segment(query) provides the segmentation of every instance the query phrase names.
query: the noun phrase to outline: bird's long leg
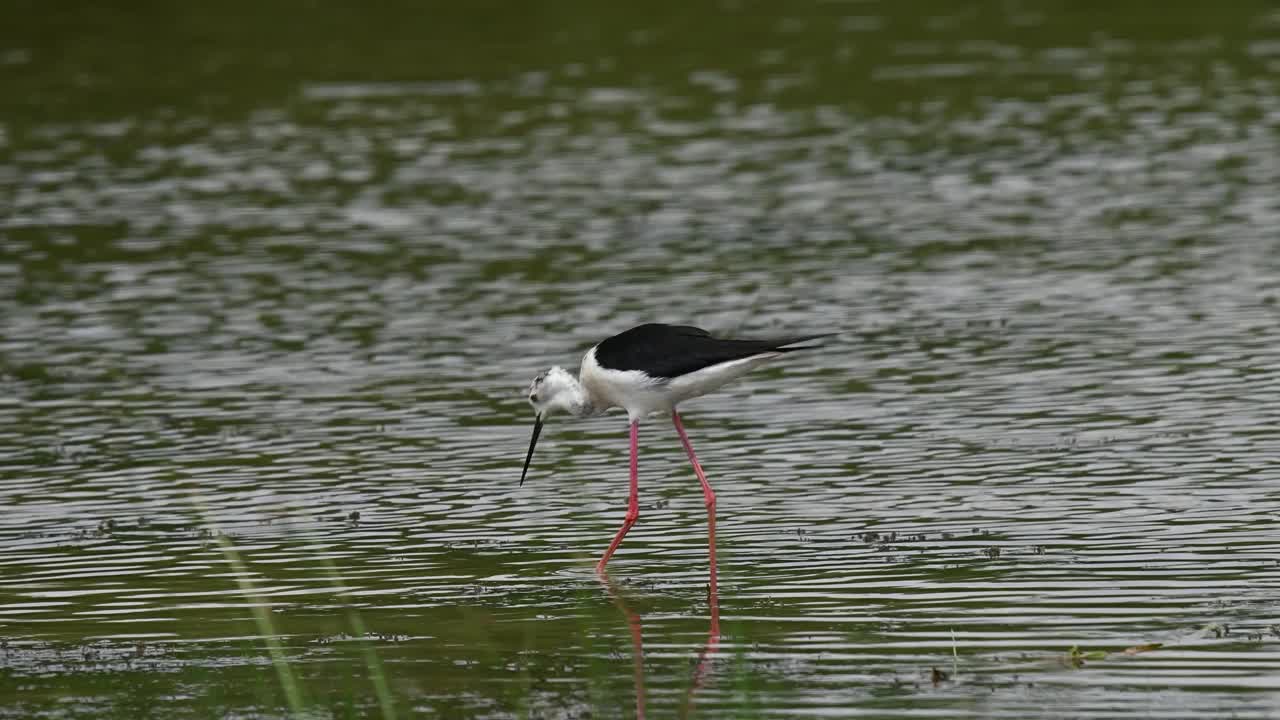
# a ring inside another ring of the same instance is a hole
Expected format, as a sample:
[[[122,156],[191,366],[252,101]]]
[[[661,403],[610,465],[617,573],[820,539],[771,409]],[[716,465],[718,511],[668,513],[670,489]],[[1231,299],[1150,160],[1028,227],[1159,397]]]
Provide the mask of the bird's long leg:
[[[678,412],[673,410],[672,415],[673,423],[679,435],[697,477],[701,484],[708,516],[710,563],[710,576],[709,593],[711,598],[718,600],[715,529],[716,525],[716,497],[696,456],[687,436]],[[718,633],[718,610],[713,617],[713,632]]]
[[[630,430],[630,490],[628,508],[623,524],[596,567],[596,571],[603,572],[606,565],[625,536],[637,520],[639,515],[638,498],[638,419],[631,421]]]

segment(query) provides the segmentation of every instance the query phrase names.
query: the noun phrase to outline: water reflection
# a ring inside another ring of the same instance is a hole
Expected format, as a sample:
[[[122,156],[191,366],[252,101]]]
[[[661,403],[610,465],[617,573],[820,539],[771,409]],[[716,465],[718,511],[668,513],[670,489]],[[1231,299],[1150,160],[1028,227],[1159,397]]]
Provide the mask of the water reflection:
[[[538,483],[515,488],[512,463],[527,446],[526,379],[608,334],[650,319],[760,332],[818,324],[845,330],[845,342],[698,401],[687,419],[717,493],[718,589],[733,620],[733,657],[687,618],[707,578],[705,503],[666,423],[646,427],[644,517],[611,565],[644,617],[645,711],[672,714],[692,686],[699,716],[816,715],[1041,717],[1082,705],[1116,717],[1275,717],[1280,665],[1276,507],[1280,445],[1280,255],[1275,252],[1280,176],[1280,18],[1268,3],[1190,4],[1083,12],[1042,0],[965,6],[945,1],[683,5],[676,14],[637,4],[530,4],[496,15],[482,5],[390,2],[360,21],[325,4],[294,14],[235,2],[189,6],[185,24],[160,5],[21,18],[0,28],[0,78],[8,89],[0,143],[0,561],[0,679],[1,717],[68,717],[73,696],[94,714],[136,717],[138,687],[152,688],[156,714],[285,716],[296,703],[339,717],[396,706],[440,717],[623,715],[640,689],[611,685],[611,643],[633,643],[589,569],[615,522],[627,481],[616,419],[566,429],[543,441]],[[690,682],[689,648],[705,644],[718,678],[728,665],[743,683]],[[1058,661],[1072,648],[1112,654],[1075,668]],[[932,683],[929,668],[950,666],[955,648],[960,681]],[[1115,651],[1157,642],[1161,649],[1128,657]],[[499,46],[475,41],[507,28]]]
[[[640,615],[631,609],[627,603],[622,592],[606,570],[597,570],[597,576],[607,591],[611,600],[627,621],[631,636],[635,683],[636,717],[641,720],[645,717],[646,699],[642,621]],[[720,640],[720,608],[718,592],[714,584],[709,584],[707,598],[710,620],[706,642],[702,646],[694,663],[688,689],[679,711],[679,717],[688,717],[694,708],[696,695],[709,678],[715,655],[718,651]]]
[[[642,624],[640,616],[629,607],[606,569],[597,569],[597,576],[606,589],[612,601],[627,621],[631,636],[635,686],[636,716],[638,720],[645,718],[646,697]]]
[[[709,587],[708,598],[708,604],[710,611],[710,622],[707,641],[700,652],[694,664],[694,668],[689,690],[680,711],[680,717],[687,717],[694,710],[694,701],[697,694],[710,677],[711,671],[714,666],[714,658],[719,649],[720,639],[719,614],[720,610],[718,592],[713,584]]]

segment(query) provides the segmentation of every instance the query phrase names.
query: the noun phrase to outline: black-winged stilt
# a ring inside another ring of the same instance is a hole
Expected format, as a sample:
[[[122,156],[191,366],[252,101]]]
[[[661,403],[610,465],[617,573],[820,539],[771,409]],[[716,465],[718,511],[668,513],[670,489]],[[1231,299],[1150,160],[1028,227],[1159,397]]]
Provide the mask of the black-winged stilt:
[[[682,401],[708,393],[787,352],[815,347],[801,344],[829,334],[793,336],[769,339],[720,339],[697,327],[646,323],[602,341],[584,353],[578,379],[558,365],[534,378],[527,396],[537,415],[520,482],[524,482],[541,429],[548,416],[561,412],[577,417],[597,416],[614,407],[625,409],[630,420],[630,488],[628,508],[623,524],[595,568],[601,572],[638,517],[638,428],[641,417],[668,412],[702,488],[708,515],[711,580],[710,591],[716,593],[715,520],[716,497],[694,453],[676,407]]]

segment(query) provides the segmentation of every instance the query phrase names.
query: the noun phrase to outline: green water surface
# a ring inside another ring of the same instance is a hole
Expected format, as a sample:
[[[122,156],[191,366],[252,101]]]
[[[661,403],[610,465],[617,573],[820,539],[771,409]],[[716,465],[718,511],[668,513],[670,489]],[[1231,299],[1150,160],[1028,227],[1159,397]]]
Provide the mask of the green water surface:
[[[232,3],[2,3],[0,26],[0,718],[775,718],[1278,718],[1280,713],[1280,12],[1273,3],[991,1]],[[626,511],[625,416],[548,423],[528,482],[516,486],[532,418],[523,390],[548,365],[575,367],[582,351],[603,337],[644,321],[695,323],[724,333],[839,332],[831,342],[682,407],[692,440],[718,494],[719,598],[708,596],[703,496],[667,421],[641,425],[641,518],[601,579],[591,569]]]

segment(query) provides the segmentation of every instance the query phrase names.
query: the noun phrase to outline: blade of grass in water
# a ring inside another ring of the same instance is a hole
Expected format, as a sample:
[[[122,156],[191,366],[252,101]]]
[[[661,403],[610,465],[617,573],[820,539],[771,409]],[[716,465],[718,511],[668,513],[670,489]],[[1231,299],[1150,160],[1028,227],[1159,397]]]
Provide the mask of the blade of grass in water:
[[[395,720],[396,714],[390,690],[382,664],[374,646],[368,639],[366,627],[361,616],[355,606],[349,590],[330,558],[322,558],[322,565],[337,591],[338,595],[346,605],[347,619],[353,634],[359,643],[364,660],[377,697],[383,720]]]
[[[221,552],[233,571],[242,596],[249,601],[256,625],[277,675],[291,715],[298,716],[302,714],[306,705],[301,689],[291,665],[280,643],[279,638],[267,608],[267,600],[261,596],[249,575],[248,569],[238,551],[212,520],[203,501],[193,493],[188,497],[200,516],[204,525],[210,528]]]

